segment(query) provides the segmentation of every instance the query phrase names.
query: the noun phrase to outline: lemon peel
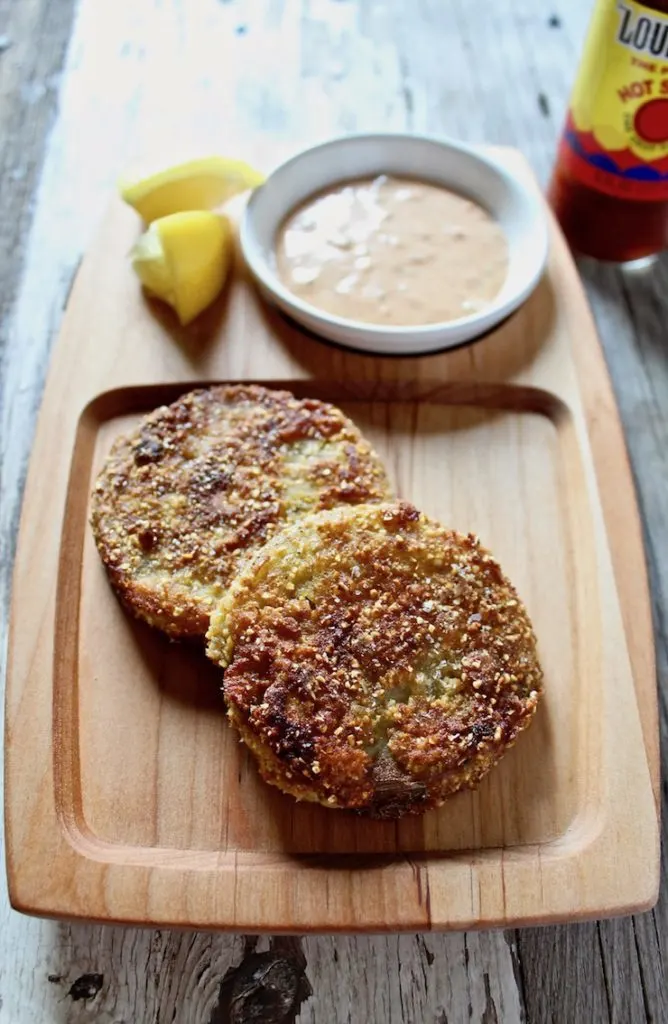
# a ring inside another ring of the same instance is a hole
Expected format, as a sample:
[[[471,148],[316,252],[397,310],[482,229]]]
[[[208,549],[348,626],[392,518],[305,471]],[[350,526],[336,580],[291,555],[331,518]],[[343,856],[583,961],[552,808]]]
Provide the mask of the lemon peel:
[[[205,210],[179,212],[154,220],[135,245],[131,253],[132,265],[147,293],[168,303],[175,311],[182,325],[187,325],[215,299],[222,289],[232,262],[233,245],[232,232],[226,217]]]
[[[175,213],[193,210],[210,210],[223,204],[234,196],[262,184],[264,175],[244,161],[217,156],[210,156],[184,162],[149,175],[122,178],[118,184],[121,197],[138,212],[145,222],[149,224],[155,220]]]

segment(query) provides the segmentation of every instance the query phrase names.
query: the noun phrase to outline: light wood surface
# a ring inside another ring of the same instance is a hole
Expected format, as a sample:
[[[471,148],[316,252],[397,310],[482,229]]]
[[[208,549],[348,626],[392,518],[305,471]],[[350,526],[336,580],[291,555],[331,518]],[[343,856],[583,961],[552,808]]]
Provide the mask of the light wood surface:
[[[221,150],[234,127],[302,144],[342,130],[386,127],[447,132],[472,141],[513,142],[521,147],[545,183],[590,6],[563,0],[552,11],[527,0],[501,0],[483,20],[477,5],[456,1],[451,8],[426,0],[411,5],[328,0],[322,2],[156,3],[151,0],[110,5],[81,0],[66,59],[60,68],[72,18],[73,0],[19,3],[0,3],[0,31],[12,44],[0,53],[1,202],[2,414],[2,579],[6,596],[25,463],[46,366],[45,356],[58,325],[72,273],[117,175],[153,125],[171,132],[170,108],[206,125]],[[668,903],[663,895],[654,913],[589,925],[433,936],[305,938],[297,951],[274,940],[243,943],[240,938],[38,922],[0,907],[0,1021],[220,1021],[220,984],[228,969],[239,979],[254,950],[271,949],[276,965],[307,973],[313,992],[296,1013],[299,1021],[634,1021],[663,1019],[667,999],[665,961]],[[649,276],[631,278],[610,267],[581,264],[613,377],[640,494],[655,598],[660,680],[666,673],[662,596],[668,585],[663,539],[667,525],[665,493],[668,383],[665,360],[667,268],[663,260]]]
[[[524,308],[475,346],[436,356],[396,360],[347,353],[305,335],[262,304],[238,267],[218,305],[188,331],[176,328],[169,313],[144,301],[126,257],[140,226],[133,213],[114,200],[76,278],[52,361],[28,473],[14,574],[7,683],[6,758],[6,835],[10,897],[15,908],[41,914],[166,925],[274,931],[370,931],[488,926],[607,915],[652,906],[658,887],[658,828],[650,770],[656,775],[656,709],[641,671],[652,664],[646,584],[636,513],[605,522],[596,484],[608,465],[624,466],[624,452],[600,402],[595,406],[607,457],[594,466],[573,349],[599,346],[569,254],[554,227],[548,273]],[[257,380],[340,402],[384,456],[399,494],[450,526],[482,535],[515,581],[535,623],[545,675],[545,695],[537,723],[475,793],[462,794],[435,813],[397,823],[373,822],[295,802],[265,787],[223,720],[218,679],[201,656],[127,620],[109,588],[88,527],[90,488],[114,437],[191,381]],[[618,591],[610,551],[624,546],[636,550]],[[645,746],[629,648],[640,650],[639,686],[649,753]],[[625,493],[633,483],[618,467],[616,481]],[[504,160],[523,167],[518,153],[501,150]],[[619,605],[627,608],[628,645]],[[609,386],[594,380],[598,395]]]

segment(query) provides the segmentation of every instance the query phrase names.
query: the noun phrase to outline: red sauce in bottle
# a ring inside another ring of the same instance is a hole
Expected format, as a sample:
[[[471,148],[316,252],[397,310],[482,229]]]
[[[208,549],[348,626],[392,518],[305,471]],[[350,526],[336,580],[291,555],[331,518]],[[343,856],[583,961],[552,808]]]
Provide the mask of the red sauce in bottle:
[[[605,260],[630,261],[654,254],[668,247],[668,0],[598,0],[565,124],[553,177],[547,194],[569,242],[576,251]]]

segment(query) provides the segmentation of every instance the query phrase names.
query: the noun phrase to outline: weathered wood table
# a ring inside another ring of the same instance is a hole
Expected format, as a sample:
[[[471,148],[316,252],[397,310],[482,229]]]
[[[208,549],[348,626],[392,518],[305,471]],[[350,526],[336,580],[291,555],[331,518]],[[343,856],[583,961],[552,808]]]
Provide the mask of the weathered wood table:
[[[468,0],[72,0],[0,0],[0,285],[2,500],[0,512],[1,600],[6,611],[23,479],[49,354],[74,271],[120,171],[148,142],[176,136],[216,151],[239,150],[245,137],[261,134],[294,147],[337,133],[381,128],[453,134],[464,139],[514,144],[524,151],[542,182],[546,180],[591,4],[560,0],[546,6],[530,0],[475,4]],[[80,1021],[196,1024],[251,1021],[446,1022],[593,1024],[668,1020],[668,901],[664,891],[655,912],[634,918],[506,933],[274,939],[60,924],[23,918],[9,909],[3,875],[0,903],[0,1023]],[[666,739],[668,675],[664,596],[668,589],[668,258],[641,277],[584,261],[581,266],[613,377],[639,489],[654,596],[662,739]],[[252,995],[242,981],[254,954],[271,949],[264,965],[295,1000],[291,1012],[253,1015]],[[234,981],[248,999],[229,1000]]]

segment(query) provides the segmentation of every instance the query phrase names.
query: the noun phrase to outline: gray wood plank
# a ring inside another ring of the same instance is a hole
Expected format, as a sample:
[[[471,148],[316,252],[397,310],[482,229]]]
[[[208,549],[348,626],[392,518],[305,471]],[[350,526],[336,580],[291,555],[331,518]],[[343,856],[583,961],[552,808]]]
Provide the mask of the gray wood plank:
[[[588,923],[582,925],[529,929],[518,932],[518,943],[528,1024],[584,1024],[589,1021],[611,1021],[610,999],[606,986],[597,923]]]
[[[102,0],[81,0],[72,45],[60,78],[74,0],[0,0],[0,366],[2,482],[0,521],[0,601],[6,598],[22,482],[51,339],[57,327],[73,270],[118,172],[151,124],[165,128],[171,103],[181,116],[195,103],[220,125],[219,97],[225,97],[224,113],[237,128],[303,143],[318,134],[386,127],[448,133],[470,140],[512,143],[525,150],[541,180],[546,181],[591,5],[564,0],[545,6],[530,0],[500,0],[483,8],[466,0],[385,0],[195,0],[146,0],[108,5]],[[654,913],[616,921],[514,932],[440,936],[312,937],[286,946],[284,940],[247,941],[243,938],[38,922],[10,912],[4,890],[0,894],[0,1024],[40,1020],[210,1023],[230,1019],[229,987],[242,985],[249,957],[271,953],[309,980],[298,1021],[380,1021],[589,1024],[667,1020],[666,954],[668,903],[664,892]],[[642,504],[653,585],[661,691],[661,726],[664,751],[668,737],[667,573],[668,461],[668,260],[642,278],[584,261],[582,268],[617,392]],[[179,65],[181,97],[164,69]],[[664,867],[667,796],[664,773]]]
[[[32,200],[48,130],[55,112],[60,82],[59,78],[71,26],[74,0],[61,0],[55,4],[45,0],[30,0],[21,4],[0,0],[0,215],[2,227],[0,234],[0,323],[5,321],[22,267],[23,239],[30,222]]]
[[[668,751],[668,625],[666,621],[668,586],[668,558],[664,541],[668,530],[668,342],[668,255],[664,255],[649,272],[626,271],[585,260],[580,263],[603,343],[624,426],[639,497],[653,600],[659,696],[659,721],[662,755],[661,811],[662,815],[662,877],[665,881],[668,864],[668,788],[666,784],[666,755]],[[663,884],[657,906],[651,913],[620,921],[600,923],[600,935],[606,975],[618,1001],[636,1014],[644,1012],[648,1021],[668,1021],[668,979],[666,967],[666,947],[668,940],[668,895]],[[635,1016],[612,1019],[639,1019]]]
[[[60,84],[60,76],[72,22],[74,0],[61,0],[55,4],[45,0],[30,0],[21,4],[0,0],[0,203],[0,395],[9,357],[9,316],[23,267],[25,252],[25,239],[32,217],[32,203],[49,129],[55,114]],[[11,492],[22,489],[19,481],[1,490],[3,503],[9,510],[11,528],[0,531],[0,607],[4,608],[7,601],[18,505]],[[24,461],[30,438],[25,436],[17,439]],[[0,433],[0,450],[4,450],[6,442]]]

